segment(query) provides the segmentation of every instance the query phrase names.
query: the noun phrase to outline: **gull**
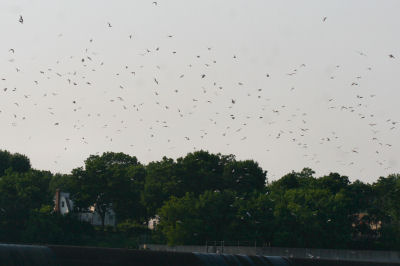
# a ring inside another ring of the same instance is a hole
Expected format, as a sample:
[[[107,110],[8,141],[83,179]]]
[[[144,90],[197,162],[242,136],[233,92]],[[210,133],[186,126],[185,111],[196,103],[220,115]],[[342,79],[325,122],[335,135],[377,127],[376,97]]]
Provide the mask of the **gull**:
[[[22,25],[24,21],[24,20],[21,14],[19,20],[19,21]]]
[[[396,57],[392,54],[389,54],[389,58],[395,59],[394,58]]]
[[[328,17],[324,17],[322,21],[325,22],[327,18]]]
[[[16,51],[12,48],[8,50],[10,51],[10,52],[14,54],[15,52]]]
[[[107,22],[109,28],[110,27],[111,29],[112,26],[110,22]]]
[[[366,54],[360,51],[356,51],[358,54],[362,56],[366,56]]]
[[[158,2],[154,1],[153,3],[156,7],[158,4]]]

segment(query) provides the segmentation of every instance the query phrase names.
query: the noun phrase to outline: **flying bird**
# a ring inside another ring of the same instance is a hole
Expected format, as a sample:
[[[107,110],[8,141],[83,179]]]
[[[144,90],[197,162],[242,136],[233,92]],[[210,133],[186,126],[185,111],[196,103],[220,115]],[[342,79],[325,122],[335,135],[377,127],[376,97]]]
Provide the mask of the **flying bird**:
[[[327,18],[328,17],[324,17],[323,20],[323,22],[325,22]]]
[[[21,14],[19,20],[19,21],[22,25],[24,21],[24,20]]]
[[[366,56],[366,54],[361,51],[356,51],[359,55],[364,56]]]

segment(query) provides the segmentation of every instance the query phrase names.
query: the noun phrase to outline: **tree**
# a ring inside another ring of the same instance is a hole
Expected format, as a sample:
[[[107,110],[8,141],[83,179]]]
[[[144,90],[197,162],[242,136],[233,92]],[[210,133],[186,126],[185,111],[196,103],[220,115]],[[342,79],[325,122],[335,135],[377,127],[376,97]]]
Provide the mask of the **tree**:
[[[196,195],[202,194],[206,190],[224,189],[224,186],[222,177],[225,164],[224,164],[220,154],[212,154],[207,151],[200,150],[193,153],[188,153],[185,157],[177,159],[176,165],[179,178],[180,181],[181,179],[182,195],[187,191],[193,192]]]
[[[165,235],[168,245],[190,244],[195,243],[202,226],[202,222],[198,215],[196,208],[196,198],[193,193],[188,193],[183,197],[179,198],[172,196],[158,211],[160,218],[160,223],[156,229],[159,230]]]
[[[274,229],[275,224],[274,221],[274,204],[269,195],[264,193],[255,192],[250,194],[248,199],[241,197],[236,197],[235,200],[234,207],[237,209],[235,218],[232,222],[232,227],[230,235],[231,240],[250,241],[257,241],[257,243],[262,244],[270,243],[273,239]]]
[[[223,175],[224,189],[235,191],[239,194],[244,195],[253,192],[253,191],[264,192],[266,187],[267,177],[266,178],[267,172],[262,170],[258,163],[252,160],[239,161],[233,160],[225,164]]]
[[[54,195],[57,189],[60,189],[61,191],[70,192],[74,192],[74,186],[72,178],[70,174],[62,174],[56,173],[58,174],[53,175],[49,185],[49,190],[52,195]]]
[[[266,172],[261,169],[257,163],[251,160],[241,161],[236,161],[233,155],[212,154],[207,151],[200,150],[193,153],[189,153],[184,157],[178,158],[176,162],[172,159],[164,157],[162,161],[156,162],[151,162],[146,168],[147,176],[146,174],[145,190],[143,196],[143,201],[147,206],[150,215],[155,215],[157,209],[161,207],[171,196],[183,197],[187,191],[197,196],[208,190],[212,191],[217,190],[221,191],[226,190],[236,191],[240,194],[246,194],[255,191],[264,191],[266,182]]]
[[[142,193],[143,193],[146,174],[146,170],[144,166],[139,164],[128,167],[126,170],[126,174],[129,179],[129,187],[126,188],[126,192],[127,196],[123,198],[119,198],[113,202],[113,207],[118,216],[118,219],[122,221],[122,220],[129,219],[134,221],[137,223],[141,223],[145,221],[147,217],[147,214],[145,206],[142,201]]]
[[[236,193],[231,191],[219,191],[206,191],[202,194],[196,197],[193,193],[188,193],[182,198],[173,197],[163,205],[158,212],[160,216],[160,223],[158,228],[163,232],[167,239],[169,245],[185,244],[202,244],[211,240],[230,240],[232,233],[231,224],[234,219],[236,214],[235,201]]]
[[[11,165],[10,160],[11,162],[11,154],[7,151],[0,150],[0,176],[4,175],[6,169],[8,169]]]
[[[375,196],[374,203],[373,201],[374,210],[371,214],[373,218],[374,223],[378,225],[380,234],[379,245],[381,248],[400,249],[400,185],[400,174],[392,174],[385,178],[381,176],[372,186]]]
[[[327,189],[331,191],[333,193],[337,193],[341,190],[343,189],[347,189],[350,183],[350,182],[347,176],[341,176],[340,174],[336,173],[330,173],[329,175],[318,178],[315,183],[318,188]]]
[[[11,155],[10,165],[13,170],[17,172],[26,172],[30,170],[31,168],[31,166],[29,158],[26,156],[18,153]]]
[[[48,192],[48,188],[51,177],[51,173],[43,171],[32,170],[23,173],[13,172],[9,168],[0,179],[0,226],[4,231],[2,235],[3,240],[12,240],[19,239],[19,235],[21,231],[25,226],[31,212],[37,209],[40,209],[42,205],[48,205],[52,204],[52,197]]]
[[[131,195],[132,183],[135,179],[129,175],[129,169],[139,164],[136,158],[122,153],[118,153],[106,152],[102,156],[92,155],[85,162],[85,168],[77,168],[72,170],[72,182],[75,187],[72,197],[75,201],[76,207],[82,210],[86,209],[91,206],[95,206],[96,210],[101,218],[102,224],[104,228],[105,214],[115,207],[120,211],[115,214],[126,214],[126,210],[122,211],[120,207],[124,206],[124,201],[128,199]]]
[[[299,172],[293,172],[286,175],[274,182],[268,187],[271,197],[275,204],[274,219],[276,223],[274,238],[274,245],[286,245],[298,247],[347,248],[351,246],[354,230],[355,218],[359,212],[359,207],[355,202],[354,198],[358,198],[354,194],[355,190],[350,190],[350,183],[347,177],[334,173],[318,178],[313,177],[314,172],[310,168],[306,168]]]
[[[169,158],[163,157],[162,161],[154,162],[150,162],[146,167],[146,175],[145,180],[144,191],[142,195],[142,202],[146,207],[148,216],[152,216],[156,215],[157,210],[163,205],[164,201],[168,200],[172,196],[183,196],[185,193],[181,187],[182,180],[177,176],[177,171],[176,164],[174,160]]]
[[[16,172],[25,172],[30,170],[31,166],[29,158],[26,156],[18,153],[12,154],[10,152],[6,151],[0,150],[0,176],[4,175],[6,169],[11,168]]]
[[[52,206],[48,205],[43,205],[41,209],[32,211],[29,216],[27,223],[21,234],[21,241],[28,243],[58,244],[79,245],[84,245],[89,239],[94,237],[94,230],[90,223],[78,220],[73,214],[62,215],[54,212]]]

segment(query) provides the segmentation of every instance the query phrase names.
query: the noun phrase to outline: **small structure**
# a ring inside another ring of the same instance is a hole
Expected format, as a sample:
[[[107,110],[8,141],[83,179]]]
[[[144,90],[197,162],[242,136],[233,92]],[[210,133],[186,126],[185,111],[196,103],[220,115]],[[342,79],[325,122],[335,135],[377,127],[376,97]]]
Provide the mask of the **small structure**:
[[[153,230],[154,230],[159,223],[160,221],[160,217],[157,215],[156,214],[153,218],[149,219],[148,224],[148,229]]]
[[[59,213],[63,215],[73,212],[74,206],[73,200],[70,197],[70,193],[62,192],[57,188],[55,196],[55,204],[54,211]],[[79,220],[88,222],[96,226],[102,226],[100,214],[96,210],[96,206],[90,206],[86,211],[82,211],[77,213]],[[106,213],[105,217],[104,226],[111,226],[116,227],[116,217],[115,212],[111,209]]]

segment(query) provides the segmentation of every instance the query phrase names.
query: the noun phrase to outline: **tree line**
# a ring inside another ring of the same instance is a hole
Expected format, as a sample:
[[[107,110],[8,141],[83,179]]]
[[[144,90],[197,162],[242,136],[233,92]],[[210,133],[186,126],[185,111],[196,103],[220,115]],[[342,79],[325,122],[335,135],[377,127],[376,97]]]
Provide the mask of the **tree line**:
[[[266,172],[254,160],[238,160],[232,155],[213,154],[206,151],[197,151],[175,160],[165,157],[158,161],[142,164],[136,157],[121,153],[107,152],[100,155],[91,155],[85,161],[84,166],[72,170],[70,174],[57,174],[32,168],[28,157],[0,150],[0,242],[85,245],[120,247],[135,247],[142,241],[180,245],[203,245],[208,241],[240,241],[272,246],[321,248],[383,249],[400,250],[400,174],[395,174],[378,178],[375,183],[370,184],[359,181],[350,182],[348,177],[335,173],[316,178],[313,169],[305,168],[299,172],[292,171],[275,181],[268,182]],[[54,212],[54,197],[56,189],[70,193],[74,203],[74,212],[64,216]],[[95,227],[76,218],[76,213],[95,205],[103,221],[103,226]],[[111,208],[115,211],[118,224],[114,229],[104,226],[104,214]],[[159,217],[159,224],[152,230],[147,229],[147,222],[154,217]]]

